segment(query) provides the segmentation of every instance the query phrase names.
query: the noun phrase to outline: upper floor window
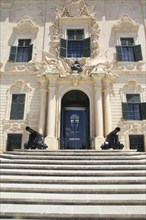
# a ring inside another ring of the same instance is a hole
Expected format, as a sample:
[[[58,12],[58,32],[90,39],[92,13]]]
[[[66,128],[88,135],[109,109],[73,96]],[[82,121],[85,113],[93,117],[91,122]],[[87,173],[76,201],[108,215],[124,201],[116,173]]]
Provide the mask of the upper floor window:
[[[18,42],[18,46],[11,46],[10,54],[9,59],[9,61],[20,62],[27,62],[31,60],[32,58],[32,51],[33,45],[31,43],[31,39],[19,39]]]
[[[127,102],[126,103],[122,103],[123,114],[123,118],[127,120],[142,120],[146,119],[146,103],[141,103],[140,100],[140,95],[138,94],[126,94],[126,98]]]
[[[25,98],[25,94],[13,94],[12,97],[11,109],[10,116],[10,120],[23,120],[24,114]]]
[[[137,61],[142,60],[142,58],[141,45],[135,45],[134,43],[134,39],[132,38],[120,38],[121,44],[121,46],[116,46],[117,57],[117,61]]]
[[[67,30],[67,39],[65,39],[61,38],[60,52],[60,56],[64,57],[73,58],[90,57],[91,52],[90,49],[90,38],[88,38],[84,39],[84,31],[83,29],[79,29],[75,30],[71,29],[72,30]]]

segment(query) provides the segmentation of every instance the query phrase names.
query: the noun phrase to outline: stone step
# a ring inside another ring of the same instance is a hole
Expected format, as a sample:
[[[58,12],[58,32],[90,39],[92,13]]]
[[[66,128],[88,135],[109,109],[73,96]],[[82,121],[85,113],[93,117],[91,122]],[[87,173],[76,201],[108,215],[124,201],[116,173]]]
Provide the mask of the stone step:
[[[44,155],[48,156],[52,155],[56,155],[56,156],[60,155],[77,156],[75,155],[82,156],[100,156],[104,155],[105,156],[111,155],[116,156],[125,155],[129,156],[133,155],[137,156],[138,155],[145,155],[146,153],[142,152],[138,152],[135,150],[127,150],[129,151],[121,150],[104,150],[100,151],[92,150],[61,150],[56,151],[42,150],[37,150],[39,149],[34,150],[28,149],[30,150],[22,150],[8,151],[4,152],[4,154],[17,155]]]
[[[145,178],[146,174],[146,170],[109,170],[104,170],[104,173],[103,170],[74,170],[43,170],[29,169],[31,170],[25,169],[1,169],[1,175],[17,175],[24,176],[22,175],[33,176],[87,176],[89,177],[94,176],[101,177],[108,176],[106,177],[112,176],[110,177],[117,176],[144,176]]]
[[[58,204],[63,205],[61,204],[72,205],[115,205],[113,204],[122,205],[146,205],[146,194],[135,194],[137,193],[131,194],[106,194],[101,193],[96,194],[92,194],[82,193],[84,194],[78,193],[44,193],[30,193],[26,192],[22,193],[16,192],[1,192],[1,202],[2,204],[6,203],[17,204],[15,203],[22,204],[48,204],[52,205],[53,204],[57,205]]]
[[[142,164],[138,165],[132,164],[134,165],[119,165],[119,164],[115,166],[115,165],[108,164],[104,165],[91,165],[86,164],[81,166],[82,165],[68,164],[69,165],[64,164],[60,165],[61,164],[53,164],[55,165],[49,164],[45,164],[47,165],[41,164],[19,164],[19,167],[17,163],[6,163],[2,161],[1,162],[0,166],[2,170],[3,169],[25,169],[29,170],[33,169],[42,170],[127,170],[146,170],[146,165]]]
[[[112,219],[113,220],[128,220],[128,219],[132,220],[136,219],[137,220],[145,220],[145,206],[143,205],[126,205],[128,206],[122,205],[103,205],[105,206],[99,205],[93,205],[95,206],[87,205],[51,205],[45,204],[47,205],[21,204],[2,204],[1,207],[2,212],[1,213],[1,217],[9,217],[17,219],[29,218],[30,219],[50,219],[48,220],[57,219],[61,220],[66,219],[68,219],[73,220],[78,219],[90,220],[88,219],[108,220]]]
[[[146,193],[146,185],[144,184],[98,184],[54,184],[56,183],[52,184],[31,183],[7,183],[3,182],[5,183],[1,183],[1,192],[34,192],[39,193],[37,192],[46,193],[48,192],[53,193],[58,193],[62,192],[67,193],[94,193],[106,193],[111,194],[118,193],[122,194],[123,193]]]
[[[59,164],[60,165],[139,165],[143,164],[144,165],[146,164],[146,160],[145,159],[141,159],[125,160],[115,160],[117,159],[109,160],[75,160],[77,159],[71,160],[66,159],[64,160],[54,159],[50,160],[46,160],[40,159],[42,160],[36,159],[21,159],[1,158],[1,163],[22,164],[48,164],[55,165]]]
[[[60,160],[114,160],[112,159],[119,160],[131,160],[146,159],[146,156],[142,154],[143,155],[134,155],[130,156],[126,155],[108,155],[88,155],[84,156],[80,155],[47,155],[34,155],[36,154],[30,155],[31,154],[25,155],[18,155],[8,154],[5,154],[1,155],[1,158],[14,159],[24,159],[31,160],[29,159],[42,160],[55,160],[53,159]]]
[[[114,183],[119,184],[145,184],[146,182],[146,177],[144,176],[108,176],[84,176],[47,176],[29,175],[31,176],[26,175],[20,176],[22,175],[1,175],[1,182],[12,183],[40,183],[45,184],[50,183],[55,184],[116,184]]]

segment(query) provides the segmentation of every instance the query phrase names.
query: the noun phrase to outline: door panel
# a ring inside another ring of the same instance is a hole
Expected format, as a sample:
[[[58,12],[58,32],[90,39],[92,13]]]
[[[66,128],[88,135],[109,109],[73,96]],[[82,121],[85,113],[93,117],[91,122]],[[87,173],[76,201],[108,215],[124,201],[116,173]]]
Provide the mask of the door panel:
[[[88,116],[87,111],[85,107],[65,107],[62,114],[62,130],[61,147],[64,149],[86,149],[88,146]]]

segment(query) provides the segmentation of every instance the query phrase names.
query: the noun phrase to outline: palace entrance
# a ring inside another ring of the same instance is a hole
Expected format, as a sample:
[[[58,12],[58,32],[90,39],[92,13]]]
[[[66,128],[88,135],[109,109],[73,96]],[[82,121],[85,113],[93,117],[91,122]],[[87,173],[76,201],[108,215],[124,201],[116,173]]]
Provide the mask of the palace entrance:
[[[60,144],[60,148],[63,149],[88,149],[90,146],[90,141],[89,120],[89,100],[86,94],[78,90],[74,90],[65,94],[63,98],[62,97],[61,110],[62,108],[61,115],[61,133],[60,138],[61,136]]]

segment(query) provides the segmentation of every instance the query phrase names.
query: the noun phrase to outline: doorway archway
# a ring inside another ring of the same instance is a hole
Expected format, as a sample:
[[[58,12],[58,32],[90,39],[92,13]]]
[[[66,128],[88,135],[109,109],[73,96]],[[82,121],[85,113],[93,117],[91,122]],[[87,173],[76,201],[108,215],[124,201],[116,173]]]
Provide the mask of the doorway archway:
[[[89,111],[89,99],[87,95],[81,91],[79,90],[73,90],[68,92],[63,96],[61,104],[61,121],[60,142],[60,148],[63,149],[73,150],[88,149],[90,148],[90,135],[89,116],[90,112]]]

